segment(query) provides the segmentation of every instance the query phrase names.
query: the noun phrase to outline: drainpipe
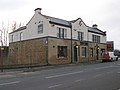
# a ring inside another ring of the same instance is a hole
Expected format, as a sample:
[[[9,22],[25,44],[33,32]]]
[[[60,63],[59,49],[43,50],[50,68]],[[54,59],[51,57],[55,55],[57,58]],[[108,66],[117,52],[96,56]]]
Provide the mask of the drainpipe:
[[[45,41],[46,53],[46,62],[48,66],[48,36]]]
[[[88,63],[90,60],[90,44],[89,38],[89,34],[88,30],[89,32],[89,27],[87,27],[87,35],[88,47]]]
[[[73,53],[72,46],[72,24],[70,22],[71,28],[70,26],[71,30],[71,63],[73,63],[72,59],[73,57],[72,53],[73,55],[72,51]]]

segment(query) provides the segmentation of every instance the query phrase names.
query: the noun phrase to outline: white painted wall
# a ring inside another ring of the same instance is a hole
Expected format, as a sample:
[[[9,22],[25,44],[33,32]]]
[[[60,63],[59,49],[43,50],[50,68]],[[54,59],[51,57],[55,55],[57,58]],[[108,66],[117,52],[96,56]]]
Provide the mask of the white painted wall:
[[[35,14],[27,25],[26,24],[27,29],[19,31],[12,33],[9,35],[10,37],[9,36],[10,40],[10,44],[12,41],[12,34],[14,37],[13,43],[14,42],[20,41],[20,33],[23,32],[23,40],[27,40],[37,38],[44,37],[48,36],[57,37],[57,28],[60,27],[58,28],[63,28],[67,30],[67,38],[70,39],[71,37],[71,33],[70,28],[62,26],[56,25],[52,26],[54,25],[49,23],[50,20],[46,18],[40,14],[39,13],[35,13]],[[43,23],[43,33],[38,34],[38,25],[40,24]],[[41,22],[39,24],[39,21],[43,21]]]
[[[32,19],[28,24],[27,27],[27,31],[26,29],[24,33],[25,35],[24,39],[25,37],[25,40],[36,38],[44,37],[48,35],[48,29],[49,31],[48,27],[49,29],[49,24],[47,19],[43,16],[37,13],[36,13]],[[43,24],[43,33],[38,34],[38,25],[42,24]],[[39,23],[39,22],[40,22],[41,23]]]
[[[89,32],[88,31],[88,35],[89,39],[88,37],[89,40],[87,40],[92,42],[92,35],[95,35],[100,36],[100,43],[106,43],[106,36],[102,35]]]
[[[88,41],[87,37],[88,35],[87,36],[88,30],[88,28],[84,23],[83,21],[81,26],[80,27],[79,23],[81,20],[82,19],[78,19],[75,23],[72,23],[73,36],[73,39],[77,39],[78,41],[78,31],[83,32],[84,32],[84,41]]]
[[[57,25],[51,26],[54,24],[49,24],[49,34],[48,35],[53,37],[57,37],[57,31],[58,33],[57,28],[63,28],[67,30],[67,39],[70,39],[71,37],[71,29],[67,27]]]
[[[10,43],[12,40],[12,34],[14,37],[14,41],[12,42],[20,41],[20,32],[23,32],[23,40],[27,40],[37,38],[44,37],[49,35],[49,20],[45,18],[45,17],[38,13],[35,13],[35,14],[27,25],[26,24],[27,29],[21,31],[15,32],[9,35],[10,39]],[[42,22],[43,26],[43,33],[38,34],[38,24],[39,26]],[[40,24],[39,22],[40,20]]]
[[[39,13],[38,12],[40,11],[36,11],[34,15],[30,21],[26,26],[27,28],[23,30],[19,31],[9,34],[10,41],[9,41],[11,44],[12,40],[12,34],[14,37],[13,42],[21,41],[20,40],[20,33],[23,32],[23,40],[27,40],[37,38],[44,37],[48,36],[57,37],[57,28],[60,27],[58,28],[63,28],[67,30],[67,39],[71,39],[71,30],[70,28],[62,26],[50,24],[49,22],[50,20]],[[83,32],[84,32],[84,41],[92,41],[92,34],[100,36],[100,40],[101,38],[100,42],[102,43],[106,43],[106,36],[101,35],[89,32],[88,34],[88,28],[82,20],[82,25],[80,27],[79,22],[80,20],[81,22],[81,19],[78,19],[76,22],[72,23],[72,36],[73,36],[72,38],[78,40],[78,31]],[[40,24],[43,23],[43,33],[38,34],[38,25]],[[43,21],[41,22],[39,24],[39,21]]]
[[[23,34],[23,41],[25,36],[24,33],[26,29],[24,30],[22,30],[18,32],[16,32],[9,34],[9,41],[11,44],[12,40],[12,34],[13,36],[13,42],[14,42],[20,41],[20,35],[21,31]]]

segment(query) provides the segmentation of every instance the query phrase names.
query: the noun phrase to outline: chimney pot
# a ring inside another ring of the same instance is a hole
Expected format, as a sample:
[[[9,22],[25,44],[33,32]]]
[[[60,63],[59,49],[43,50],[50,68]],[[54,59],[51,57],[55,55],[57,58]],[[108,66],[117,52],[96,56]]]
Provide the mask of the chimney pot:
[[[97,28],[98,26],[99,25],[95,24],[91,26],[94,28]]]
[[[34,10],[35,12],[36,13],[42,14],[41,13],[42,8],[37,8]]]

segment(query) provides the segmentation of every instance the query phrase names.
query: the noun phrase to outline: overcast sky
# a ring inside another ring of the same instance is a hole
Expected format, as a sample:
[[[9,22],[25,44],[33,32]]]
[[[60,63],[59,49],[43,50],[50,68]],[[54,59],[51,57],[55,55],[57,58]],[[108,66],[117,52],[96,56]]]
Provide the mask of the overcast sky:
[[[78,18],[82,18],[85,23],[89,26],[92,26],[93,24],[97,24],[99,29],[104,30],[102,31],[107,31],[107,40],[110,41],[114,41],[116,50],[117,49],[120,49],[120,11],[120,0],[0,0],[0,27],[2,27],[2,23],[3,21],[6,26],[8,22],[11,23],[15,21],[24,23],[25,24],[30,20],[34,13],[34,9],[37,8],[42,8],[42,14],[59,18],[67,20],[73,20]]]

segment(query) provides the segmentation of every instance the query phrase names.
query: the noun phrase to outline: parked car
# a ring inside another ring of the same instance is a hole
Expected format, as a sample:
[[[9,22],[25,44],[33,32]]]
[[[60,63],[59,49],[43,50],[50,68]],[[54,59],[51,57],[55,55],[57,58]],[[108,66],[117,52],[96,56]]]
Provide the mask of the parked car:
[[[118,61],[118,56],[116,56],[115,57],[114,52],[103,52],[102,56],[102,60],[103,62],[106,61]]]

